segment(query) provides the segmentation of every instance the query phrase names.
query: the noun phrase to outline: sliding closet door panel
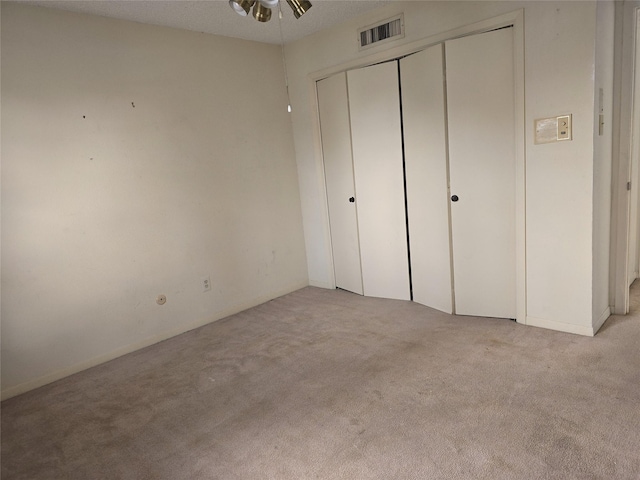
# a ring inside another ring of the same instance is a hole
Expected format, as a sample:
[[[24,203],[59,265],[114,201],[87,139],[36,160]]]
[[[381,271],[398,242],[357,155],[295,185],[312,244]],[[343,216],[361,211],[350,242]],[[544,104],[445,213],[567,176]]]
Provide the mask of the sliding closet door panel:
[[[451,254],[450,250],[447,151],[445,125],[445,103],[443,73],[443,45],[438,45],[404,58],[400,62],[403,113],[405,160],[408,209],[408,218],[411,258],[411,272],[414,301],[452,314]]]
[[[341,73],[317,82],[317,89],[326,185],[336,286],[363,295],[357,220],[355,203],[350,201],[355,195],[351,150],[350,129],[347,92],[346,73]]]
[[[513,28],[509,28],[448,41],[445,45],[450,167],[450,193],[459,199],[451,204],[455,299],[455,311],[459,314],[512,318],[516,317],[515,213],[515,121],[513,45]]]
[[[403,167],[397,62],[390,62],[347,72],[351,124],[353,155],[364,294],[370,296],[400,299],[410,299],[403,171]]]

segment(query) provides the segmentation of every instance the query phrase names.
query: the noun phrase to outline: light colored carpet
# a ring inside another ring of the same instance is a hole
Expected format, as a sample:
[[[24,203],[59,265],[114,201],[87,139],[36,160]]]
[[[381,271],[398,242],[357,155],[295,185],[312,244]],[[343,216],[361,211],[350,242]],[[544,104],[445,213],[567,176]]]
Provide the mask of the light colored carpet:
[[[448,316],[414,303],[361,297],[347,292],[306,288],[257,307],[2,403],[2,479],[410,479],[640,479],[640,284],[633,287],[634,314],[610,318],[595,339],[517,325],[512,321]]]

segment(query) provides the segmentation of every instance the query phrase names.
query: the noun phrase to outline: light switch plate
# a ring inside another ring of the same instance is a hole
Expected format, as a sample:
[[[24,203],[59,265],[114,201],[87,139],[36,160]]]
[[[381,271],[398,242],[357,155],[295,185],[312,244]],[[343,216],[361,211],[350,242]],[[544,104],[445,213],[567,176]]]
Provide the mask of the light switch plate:
[[[534,122],[535,126],[534,144],[542,144],[553,143],[572,139],[572,114],[559,116],[536,119]]]
[[[557,117],[557,140],[560,141],[567,140],[571,140],[572,134],[571,136],[572,131],[571,124],[571,115],[561,116]]]

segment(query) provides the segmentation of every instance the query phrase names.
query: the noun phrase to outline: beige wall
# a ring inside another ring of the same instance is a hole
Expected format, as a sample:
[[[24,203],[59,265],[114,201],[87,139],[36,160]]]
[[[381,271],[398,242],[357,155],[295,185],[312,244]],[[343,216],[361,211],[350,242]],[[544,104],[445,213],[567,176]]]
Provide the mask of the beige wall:
[[[2,392],[6,397],[307,285],[307,275],[294,151],[279,47],[226,38],[2,2]],[[203,294],[201,280],[211,277],[212,290]],[[165,306],[155,304],[158,293],[168,296]]]
[[[310,282],[316,286],[333,286],[328,223],[312,81],[317,72],[328,72],[341,65],[353,68],[384,57],[384,51],[408,45],[421,39],[443,39],[449,31],[519,9],[524,9],[525,77],[526,231],[526,273],[527,323],[577,333],[592,334],[594,325],[594,277],[600,293],[603,266],[598,253],[598,272],[594,273],[594,247],[599,252],[606,247],[602,244],[594,245],[594,81],[596,41],[596,2],[397,2],[334,29],[310,36],[287,46],[286,51],[293,108],[294,136],[298,166]],[[405,15],[405,38],[359,53],[356,41],[356,29],[401,12]],[[534,145],[533,134],[534,119],[569,113],[573,115],[573,141],[546,145]],[[603,182],[598,182],[598,208],[605,211]],[[599,215],[599,227],[606,224],[605,216]],[[600,156],[602,170],[608,160]],[[597,304],[599,310],[601,299],[599,295]]]

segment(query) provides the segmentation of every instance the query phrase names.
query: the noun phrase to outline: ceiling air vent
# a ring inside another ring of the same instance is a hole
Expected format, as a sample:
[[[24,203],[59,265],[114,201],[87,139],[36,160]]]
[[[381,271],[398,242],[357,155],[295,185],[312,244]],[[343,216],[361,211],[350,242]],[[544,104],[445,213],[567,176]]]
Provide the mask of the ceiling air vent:
[[[358,33],[359,49],[361,50],[391,39],[404,38],[404,28],[403,13],[390,19],[359,29]]]

